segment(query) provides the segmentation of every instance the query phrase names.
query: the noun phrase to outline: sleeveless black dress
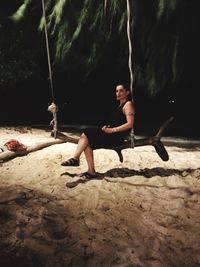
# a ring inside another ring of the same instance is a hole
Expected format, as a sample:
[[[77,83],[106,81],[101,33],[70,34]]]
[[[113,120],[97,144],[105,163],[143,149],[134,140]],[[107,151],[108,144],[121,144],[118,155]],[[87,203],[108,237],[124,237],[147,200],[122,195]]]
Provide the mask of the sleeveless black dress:
[[[84,133],[87,137],[89,141],[89,144],[92,149],[105,148],[110,148],[114,146],[118,146],[121,145],[126,137],[130,132],[130,130],[125,131],[121,132],[111,133],[107,133],[103,132],[101,128],[85,128],[83,131]],[[108,121],[108,125],[112,128],[119,126],[127,122],[126,120],[126,116],[124,114],[122,109],[126,102],[121,106],[118,106],[118,108],[112,112]]]

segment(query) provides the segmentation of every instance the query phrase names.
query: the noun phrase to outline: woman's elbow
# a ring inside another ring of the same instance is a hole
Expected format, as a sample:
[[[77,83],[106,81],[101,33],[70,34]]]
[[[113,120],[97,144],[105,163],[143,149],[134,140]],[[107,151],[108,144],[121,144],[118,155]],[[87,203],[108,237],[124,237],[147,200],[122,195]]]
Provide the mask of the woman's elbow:
[[[131,122],[130,123],[129,122],[127,126],[128,130],[133,128],[134,124],[135,123]]]

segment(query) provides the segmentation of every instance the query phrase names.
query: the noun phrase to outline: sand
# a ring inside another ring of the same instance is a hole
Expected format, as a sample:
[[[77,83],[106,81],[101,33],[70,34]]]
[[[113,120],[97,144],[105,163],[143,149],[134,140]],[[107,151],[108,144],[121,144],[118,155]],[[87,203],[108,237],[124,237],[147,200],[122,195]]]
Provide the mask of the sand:
[[[0,163],[0,266],[25,266],[66,267],[70,266],[97,267],[101,266],[140,267],[193,267],[200,266],[200,147],[184,148],[173,146],[166,146],[169,156],[169,161],[164,162],[158,156],[152,146],[139,147],[123,150],[124,162],[120,163],[117,153],[111,150],[99,149],[94,152],[96,167],[99,177],[88,181],[80,180],[79,174],[87,170],[86,162],[83,155],[80,167],[64,167],[60,165],[62,161],[71,156],[76,145],[71,143],[64,143],[49,146],[43,149]],[[33,129],[26,127],[0,127],[0,146],[9,140],[14,138],[28,146],[32,145],[38,142],[49,140],[50,132],[40,129]]]

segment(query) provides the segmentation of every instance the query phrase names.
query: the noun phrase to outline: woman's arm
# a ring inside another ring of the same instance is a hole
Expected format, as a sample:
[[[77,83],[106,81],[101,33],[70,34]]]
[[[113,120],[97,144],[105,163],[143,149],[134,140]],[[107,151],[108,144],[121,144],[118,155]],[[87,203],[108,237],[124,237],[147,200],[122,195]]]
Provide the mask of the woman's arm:
[[[135,109],[132,102],[130,101],[129,101],[124,105],[123,110],[123,111],[126,117],[126,120],[127,122],[123,124],[113,128],[107,127],[102,127],[102,130],[107,133],[121,132],[126,131],[133,128],[134,124],[134,121]]]

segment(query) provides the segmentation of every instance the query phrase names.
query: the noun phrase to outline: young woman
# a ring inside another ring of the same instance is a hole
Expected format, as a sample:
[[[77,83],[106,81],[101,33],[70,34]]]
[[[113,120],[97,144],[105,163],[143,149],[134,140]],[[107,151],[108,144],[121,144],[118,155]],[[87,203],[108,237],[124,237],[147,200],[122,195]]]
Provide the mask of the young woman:
[[[79,166],[79,160],[82,152],[84,152],[88,167],[88,171],[84,173],[80,176],[87,178],[94,178],[96,174],[94,163],[94,159],[93,150],[100,148],[110,148],[121,145],[126,137],[130,132],[133,127],[134,123],[134,117],[135,109],[133,103],[130,99],[130,91],[120,84],[116,86],[116,98],[119,102],[119,105],[116,110],[114,110],[109,119],[109,125],[106,125],[101,128],[85,128],[79,139],[77,147],[74,153],[73,157],[60,164],[63,166]]]

